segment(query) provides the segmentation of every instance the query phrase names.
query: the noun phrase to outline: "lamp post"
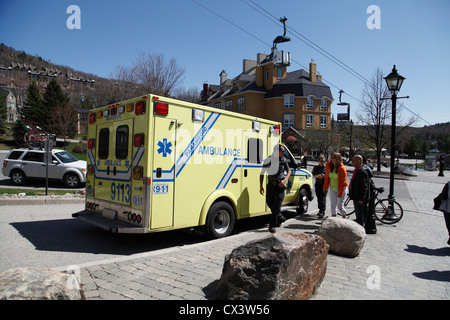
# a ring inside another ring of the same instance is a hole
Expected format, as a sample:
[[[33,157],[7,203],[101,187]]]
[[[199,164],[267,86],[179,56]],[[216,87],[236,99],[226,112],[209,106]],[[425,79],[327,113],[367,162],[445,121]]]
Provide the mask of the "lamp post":
[[[389,199],[390,207],[391,208],[390,213],[386,218],[394,220],[398,219],[394,211],[393,201],[395,200],[394,191],[395,160],[396,138],[396,101],[400,98],[396,96],[401,87],[405,78],[398,74],[395,64],[392,71],[389,75],[384,78],[386,82],[388,87],[392,94],[391,98],[392,102],[392,115],[391,138],[391,153],[390,176],[390,187],[388,199]],[[408,97],[399,97],[402,98],[410,98]]]

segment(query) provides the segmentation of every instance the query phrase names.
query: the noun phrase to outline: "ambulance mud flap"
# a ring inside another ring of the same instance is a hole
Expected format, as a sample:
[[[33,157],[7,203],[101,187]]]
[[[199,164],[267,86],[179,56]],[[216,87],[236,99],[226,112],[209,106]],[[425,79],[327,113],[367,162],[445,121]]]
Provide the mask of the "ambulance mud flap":
[[[84,210],[79,212],[72,214],[72,217],[86,222],[103,229],[108,231],[112,233],[146,233],[148,230],[145,228],[130,225],[116,220],[112,220],[101,215],[96,213],[90,212]]]

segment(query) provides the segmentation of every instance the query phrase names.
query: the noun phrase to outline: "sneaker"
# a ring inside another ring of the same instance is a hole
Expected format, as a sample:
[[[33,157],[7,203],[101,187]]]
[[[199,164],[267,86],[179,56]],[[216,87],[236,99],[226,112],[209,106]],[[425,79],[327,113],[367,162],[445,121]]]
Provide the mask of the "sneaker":
[[[272,233],[276,233],[276,231],[275,227],[269,227],[269,232]]]
[[[325,216],[325,213],[323,212],[319,212],[318,214],[318,218],[321,219]]]

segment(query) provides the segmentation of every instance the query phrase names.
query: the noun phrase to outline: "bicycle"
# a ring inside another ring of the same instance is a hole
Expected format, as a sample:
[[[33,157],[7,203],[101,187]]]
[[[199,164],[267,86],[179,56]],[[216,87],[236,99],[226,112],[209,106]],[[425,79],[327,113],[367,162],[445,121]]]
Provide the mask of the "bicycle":
[[[374,188],[376,201],[377,201],[374,206],[374,210],[375,216],[377,220],[384,224],[393,224],[398,222],[402,219],[403,215],[403,208],[396,200],[392,200],[387,198],[381,200],[378,196],[385,191],[384,186],[379,188]],[[350,197],[348,196],[344,203],[345,208],[350,201]],[[353,214],[355,210],[347,213],[347,217]]]

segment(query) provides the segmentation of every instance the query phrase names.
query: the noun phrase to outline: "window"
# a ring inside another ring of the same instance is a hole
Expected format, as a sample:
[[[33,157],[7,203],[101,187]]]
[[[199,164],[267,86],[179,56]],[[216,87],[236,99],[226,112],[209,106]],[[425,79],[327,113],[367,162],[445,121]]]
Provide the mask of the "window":
[[[313,128],[314,126],[314,115],[312,114],[307,114],[306,117],[306,127],[309,128]]]
[[[286,113],[284,114],[283,115],[283,131],[289,129],[287,128],[291,127],[295,128],[295,114],[291,113]]]
[[[328,99],[325,97],[321,99],[320,108],[322,110],[328,110]]]
[[[225,109],[229,111],[233,111],[233,100],[229,100],[227,101],[226,102],[226,107]]]
[[[308,96],[307,99],[306,104],[306,108],[313,109],[314,109],[314,97],[312,96]]]
[[[217,102],[215,103],[214,104],[214,108],[221,109],[221,102]]]
[[[40,162],[44,162],[44,153],[40,152],[41,153],[35,152],[30,151],[24,156],[23,161]]]
[[[245,97],[242,97],[237,99],[237,111],[244,111],[245,109]]]
[[[286,108],[294,108],[295,106],[295,95],[291,94],[288,94],[283,96],[283,107]]]
[[[326,115],[321,115],[320,118],[320,128],[327,128],[328,126],[328,116]]]
[[[98,145],[98,155],[99,159],[107,159],[109,155],[109,128],[104,128],[99,131]]]
[[[278,80],[281,80],[282,78],[282,68],[277,68],[277,76]]]
[[[249,163],[262,163],[263,159],[263,140],[261,139],[254,138],[250,138],[248,139],[247,152],[247,158]]]
[[[267,67],[265,70],[265,79],[268,80],[269,78],[269,70]]]
[[[115,152],[116,156],[116,159],[122,160],[123,159],[127,159],[128,155],[128,147],[129,133],[129,129],[128,125],[122,125],[117,128],[116,133],[116,148]]]
[[[23,154],[23,151],[13,151],[9,154],[8,159],[15,160],[19,159],[22,154]]]
[[[61,152],[55,153],[55,155],[61,162],[66,163],[75,162],[79,160],[76,158],[71,154],[65,151]]]

